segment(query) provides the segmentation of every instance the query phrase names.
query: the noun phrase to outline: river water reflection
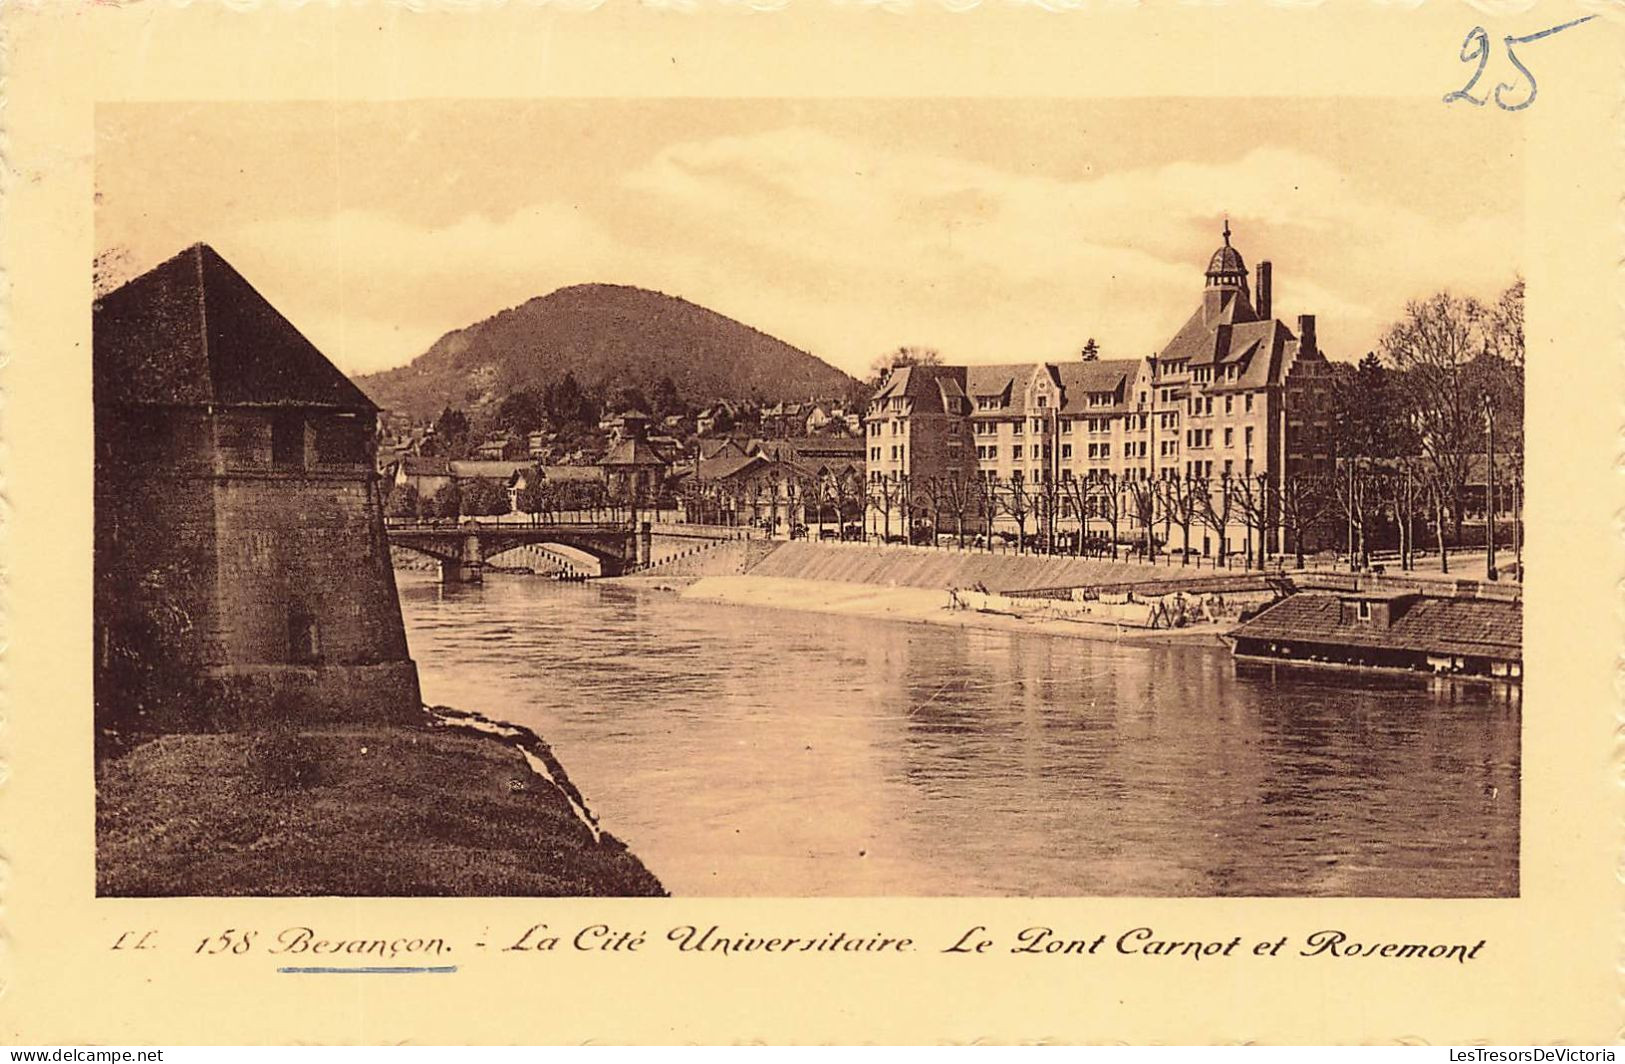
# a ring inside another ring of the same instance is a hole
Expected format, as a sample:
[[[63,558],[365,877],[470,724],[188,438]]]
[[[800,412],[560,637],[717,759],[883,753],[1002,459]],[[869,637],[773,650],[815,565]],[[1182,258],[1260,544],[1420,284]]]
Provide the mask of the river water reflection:
[[[604,825],[632,848],[676,895],[1188,895],[1503,896],[1517,894],[1520,717],[1517,696],[1477,686],[1371,691],[1346,684],[1238,677],[1226,651],[1207,647],[1129,647],[1077,639],[925,626],[687,601],[669,592],[499,576],[482,586],[443,587],[428,577],[397,573],[407,628],[426,699],[529,725],[545,737]]]

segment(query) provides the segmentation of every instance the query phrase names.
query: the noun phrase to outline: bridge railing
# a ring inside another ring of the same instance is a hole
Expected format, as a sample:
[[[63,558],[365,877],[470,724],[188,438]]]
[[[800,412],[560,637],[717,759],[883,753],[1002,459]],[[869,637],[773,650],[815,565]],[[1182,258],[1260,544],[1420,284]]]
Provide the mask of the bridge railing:
[[[608,512],[575,511],[561,514],[513,514],[487,517],[427,518],[385,517],[385,526],[388,531],[427,531],[448,532],[462,530],[521,530],[534,527],[569,526],[611,526],[633,530],[637,526],[629,517]]]

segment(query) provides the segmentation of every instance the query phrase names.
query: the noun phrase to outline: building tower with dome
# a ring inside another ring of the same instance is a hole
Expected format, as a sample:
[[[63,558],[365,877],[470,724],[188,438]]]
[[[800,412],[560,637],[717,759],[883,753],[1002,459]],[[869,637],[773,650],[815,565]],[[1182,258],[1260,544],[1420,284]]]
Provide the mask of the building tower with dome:
[[[1333,369],[1320,350],[1313,314],[1298,315],[1295,329],[1274,317],[1272,265],[1266,261],[1251,275],[1225,220],[1221,245],[1209,258],[1199,304],[1167,343],[1149,358],[904,367],[894,371],[873,398],[866,421],[867,475],[873,485],[886,478],[918,490],[923,477],[973,476],[998,485],[1020,483],[1041,494],[1046,484],[1091,479],[1184,481],[1220,491],[1227,482],[1254,492],[1268,510],[1269,550],[1289,549],[1278,505],[1290,478],[1331,468],[1329,415]],[[1250,536],[1239,520],[1220,537],[1211,529],[1193,530],[1192,548],[1206,555],[1247,550]],[[869,531],[903,529],[907,490],[871,493],[898,502],[899,512],[888,521],[871,507]]]

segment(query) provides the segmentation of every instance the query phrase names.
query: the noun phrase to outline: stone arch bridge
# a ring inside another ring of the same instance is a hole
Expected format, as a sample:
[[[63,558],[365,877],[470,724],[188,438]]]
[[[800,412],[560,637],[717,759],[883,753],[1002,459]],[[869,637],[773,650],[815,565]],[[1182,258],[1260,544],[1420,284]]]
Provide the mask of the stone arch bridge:
[[[551,544],[573,548],[596,558],[600,565],[600,576],[614,576],[628,573],[649,563],[651,547],[650,522],[569,522],[537,523],[464,521],[459,523],[441,522],[398,523],[391,520],[385,528],[390,546],[413,550],[438,560],[443,582],[481,583],[487,558],[522,546]]]

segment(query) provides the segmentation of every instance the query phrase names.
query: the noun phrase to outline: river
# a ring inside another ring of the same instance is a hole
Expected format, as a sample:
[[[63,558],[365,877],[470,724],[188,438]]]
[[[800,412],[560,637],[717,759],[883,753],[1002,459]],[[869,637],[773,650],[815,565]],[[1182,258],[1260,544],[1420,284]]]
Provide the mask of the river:
[[[1517,893],[1520,707],[1515,690],[1462,685],[1373,690],[1343,681],[1238,677],[1226,651],[1204,646],[1133,647],[1071,638],[940,627],[688,601],[670,593],[607,583],[563,584],[527,576],[492,576],[485,585],[444,587],[424,573],[398,572],[401,601],[425,699],[530,726],[546,739],[606,829],[626,842],[675,895],[786,896],[1249,896],[1511,896]]]

